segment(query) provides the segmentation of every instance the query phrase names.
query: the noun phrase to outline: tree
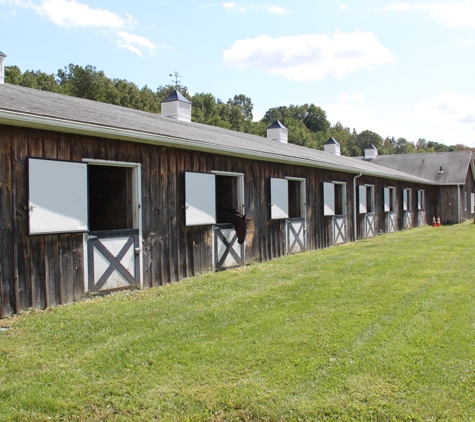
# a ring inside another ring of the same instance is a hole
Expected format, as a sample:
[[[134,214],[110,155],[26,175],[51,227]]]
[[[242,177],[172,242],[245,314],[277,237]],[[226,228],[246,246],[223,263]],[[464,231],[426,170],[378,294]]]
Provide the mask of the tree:
[[[384,148],[383,138],[378,134],[374,132],[369,130],[365,130],[360,133],[356,136],[356,144],[359,150],[359,155],[365,155],[365,149],[369,144],[373,144],[378,150],[378,153],[384,154],[386,152]]]
[[[417,152],[416,151],[414,143],[408,141],[404,138],[399,138],[396,140],[395,149],[395,153],[398,154],[405,154]]]

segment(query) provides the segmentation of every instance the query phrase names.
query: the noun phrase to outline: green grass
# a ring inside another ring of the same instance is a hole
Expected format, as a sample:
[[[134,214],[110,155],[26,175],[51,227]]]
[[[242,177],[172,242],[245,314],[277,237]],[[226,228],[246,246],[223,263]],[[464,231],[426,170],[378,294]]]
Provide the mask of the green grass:
[[[167,287],[137,292],[122,292],[40,312],[31,312],[0,322],[11,329],[0,333],[0,420],[13,421],[226,421],[231,420],[254,421],[402,421],[475,420],[475,224],[411,230],[330,249],[308,252],[234,270],[195,277]]]

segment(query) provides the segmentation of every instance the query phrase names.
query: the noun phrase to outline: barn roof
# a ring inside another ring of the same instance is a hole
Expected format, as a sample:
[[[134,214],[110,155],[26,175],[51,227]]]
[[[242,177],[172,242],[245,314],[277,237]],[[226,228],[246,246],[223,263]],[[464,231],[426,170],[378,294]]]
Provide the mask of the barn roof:
[[[32,127],[63,132],[84,134],[106,138],[120,139],[128,141],[164,145],[246,158],[337,170],[346,172],[428,184],[435,184],[432,180],[410,174],[369,162],[290,144],[280,143],[270,139],[198,123],[181,121],[146,112],[99,102],[2,83],[0,87],[0,123],[18,126]]]
[[[0,51],[0,56],[5,57],[7,57],[5,54]]]
[[[378,155],[370,162],[419,177],[430,180],[438,184],[448,184],[452,185],[461,184],[465,184],[467,173],[472,162],[472,155],[471,151],[460,151],[456,152],[419,153],[409,154]]]

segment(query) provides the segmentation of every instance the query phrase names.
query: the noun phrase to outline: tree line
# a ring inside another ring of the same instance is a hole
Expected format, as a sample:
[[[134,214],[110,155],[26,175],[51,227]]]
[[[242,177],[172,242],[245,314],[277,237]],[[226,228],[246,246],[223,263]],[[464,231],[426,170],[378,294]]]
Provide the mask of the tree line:
[[[266,137],[266,128],[277,118],[288,128],[288,142],[294,144],[317,149],[323,149],[323,145],[331,136],[339,142],[342,156],[363,156],[365,147],[371,143],[377,148],[380,154],[394,154],[459,151],[464,150],[475,150],[462,144],[448,146],[444,144],[421,138],[415,143],[402,138],[384,137],[368,129],[358,133],[338,121],[333,125],[328,121],[326,113],[321,107],[311,104],[281,106],[269,109],[260,121],[253,121],[253,104],[250,98],[242,94],[236,95],[225,102],[210,93],[197,93],[191,96],[186,86],[179,84],[175,85],[171,84],[159,86],[155,91],[146,85],[140,88],[135,84],[124,79],[110,78],[102,71],[91,65],[83,66],[69,64],[55,74],[29,70],[22,72],[18,66],[6,66],[5,71],[5,82],[31,88],[103,102],[154,113],[161,113],[161,102],[176,89],[192,102],[192,121]]]

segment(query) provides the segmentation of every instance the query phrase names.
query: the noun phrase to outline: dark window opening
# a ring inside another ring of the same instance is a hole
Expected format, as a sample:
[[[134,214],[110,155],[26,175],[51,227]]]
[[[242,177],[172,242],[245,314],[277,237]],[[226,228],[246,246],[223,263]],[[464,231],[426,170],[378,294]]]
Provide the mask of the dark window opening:
[[[335,215],[344,215],[344,201],[343,194],[344,190],[342,184],[336,184],[334,185],[335,189]]]
[[[367,186],[366,189],[367,210],[368,213],[372,213],[375,211],[374,208],[374,187],[372,186]]]
[[[396,208],[396,193],[394,188],[389,188],[389,202],[390,212],[395,212]]]
[[[216,175],[216,193],[217,223],[233,223],[233,218],[225,213],[218,211],[223,208],[236,210],[240,212],[238,201],[238,178],[233,176],[224,176]]]
[[[91,231],[133,229],[132,196],[132,169],[123,167],[92,165],[88,165],[88,172],[89,202],[89,226]]]
[[[301,189],[301,181],[297,181],[289,180],[288,183],[289,205],[289,218],[299,218],[303,217],[302,212],[302,207],[303,201]]]

